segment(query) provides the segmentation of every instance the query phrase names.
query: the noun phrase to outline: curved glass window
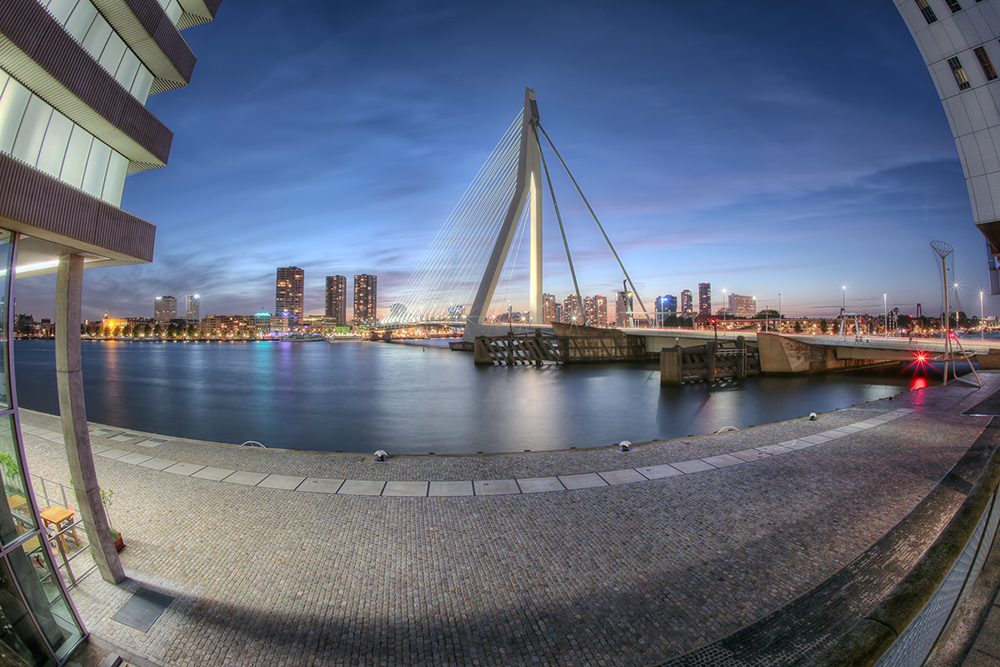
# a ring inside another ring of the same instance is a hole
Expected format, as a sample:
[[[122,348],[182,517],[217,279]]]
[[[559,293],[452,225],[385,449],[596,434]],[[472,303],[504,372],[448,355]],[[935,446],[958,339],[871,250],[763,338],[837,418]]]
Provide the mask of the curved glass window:
[[[74,187],[78,188],[115,206],[120,206],[129,160],[112,149],[35,95],[8,74],[0,70],[0,152],[6,153]]]

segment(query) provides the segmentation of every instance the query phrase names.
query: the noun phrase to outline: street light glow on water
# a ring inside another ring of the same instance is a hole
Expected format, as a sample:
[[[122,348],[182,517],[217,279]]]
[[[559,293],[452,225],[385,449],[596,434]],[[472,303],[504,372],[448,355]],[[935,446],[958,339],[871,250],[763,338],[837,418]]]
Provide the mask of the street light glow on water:
[[[660,387],[658,364],[612,364],[533,367],[476,367],[470,355],[436,347],[363,342],[311,343],[176,343],[83,341],[83,361],[88,421],[163,435],[237,444],[252,439],[269,447],[368,453],[381,448],[393,454],[513,452],[608,446],[626,439],[636,443],[713,432],[726,426],[743,427],[799,417],[858,404],[896,394],[909,386],[909,378],[881,375],[869,377],[843,374],[790,378],[760,377],[712,390],[704,384]],[[27,340],[14,342],[19,405],[24,408],[56,414],[57,410],[53,341]]]

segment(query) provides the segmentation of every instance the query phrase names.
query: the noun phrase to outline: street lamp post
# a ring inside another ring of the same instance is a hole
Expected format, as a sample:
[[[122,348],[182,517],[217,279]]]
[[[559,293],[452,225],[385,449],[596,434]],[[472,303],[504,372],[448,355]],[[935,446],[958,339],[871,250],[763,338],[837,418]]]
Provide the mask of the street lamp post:
[[[778,293],[778,303],[779,325],[779,332],[783,332],[783,318],[781,306],[781,293]]]
[[[887,292],[883,292],[884,302],[884,318],[883,322],[884,326],[884,337],[888,338],[889,329],[888,325],[887,310]]]
[[[985,338],[985,328],[984,305],[983,299],[984,295],[984,291],[980,289],[979,293],[981,312],[980,322],[981,338],[983,341]]]
[[[847,314],[846,307],[846,293],[847,285],[842,286],[843,301],[843,305],[841,315],[841,333],[846,339],[846,318]]]

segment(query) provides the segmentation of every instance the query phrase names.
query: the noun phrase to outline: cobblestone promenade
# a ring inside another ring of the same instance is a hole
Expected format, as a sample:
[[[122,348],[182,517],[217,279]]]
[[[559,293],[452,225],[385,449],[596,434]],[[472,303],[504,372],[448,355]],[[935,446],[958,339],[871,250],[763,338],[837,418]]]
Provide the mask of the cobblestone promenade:
[[[90,573],[70,592],[94,636],[121,648],[136,665],[647,665],[660,663],[718,639],[784,606],[850,563],[919,503],[979,436],[989,418],[960,414],[1000,387],[1000,375],[993,374],[983,390],[955,383],[833,413],[718,435],[649,443],[624,453],[611,448],[505,455],[399,457],[377,464],[371,456],[248,449],[92,426],[102,487],[115,491],[110,516],[128,545],[121,557],[131,578],[116,588]],[[22,420],[32,473],[68,483],[57,418],[23,411]],[[146,633],[110,618],[140,584],[177,598]],[[927,523],[918,538],[930,541],[951,516],[949,512]],[[965,497],[955,490],[953,508]]]

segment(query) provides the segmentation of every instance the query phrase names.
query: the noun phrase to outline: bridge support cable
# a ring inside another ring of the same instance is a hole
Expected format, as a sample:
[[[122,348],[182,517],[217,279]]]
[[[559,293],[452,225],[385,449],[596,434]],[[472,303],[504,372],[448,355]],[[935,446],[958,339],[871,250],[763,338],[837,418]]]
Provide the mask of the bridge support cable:
[[[575,292],[577,299],[577,303],[582,319],[583,325],[587,326],[586,313],[586,309],[583,305],[583,298],[579,288],[577,277],[572,259],[567,237],[547,165],[544,154],[541,150],[541,147],[536,130],[534,133],[534,138],[538,146],[541,163],[548,185],[564,246],[571,274]]]
[[[541,131],[565,170],[602,234],[638,301],[642,312],[646,314],[647,324],[652,325],[648,312],[643,303],[641,297],[611,241],[604,229],[592,207],[549,136],[539,122],[536,127]]]
[[[448,218],[415,271],[408,280],[396,301],[399,305],[390,313],[389,321],[397,323],[434,319],[446,319],[449,307],[465,308],[471,301],[480,275],[486,263],[491,245],[504,219],[505,204],[513,194],[516,181],[523,113],[519,113]],[[461,310],[452,314],[456,319],[463,314]]]

